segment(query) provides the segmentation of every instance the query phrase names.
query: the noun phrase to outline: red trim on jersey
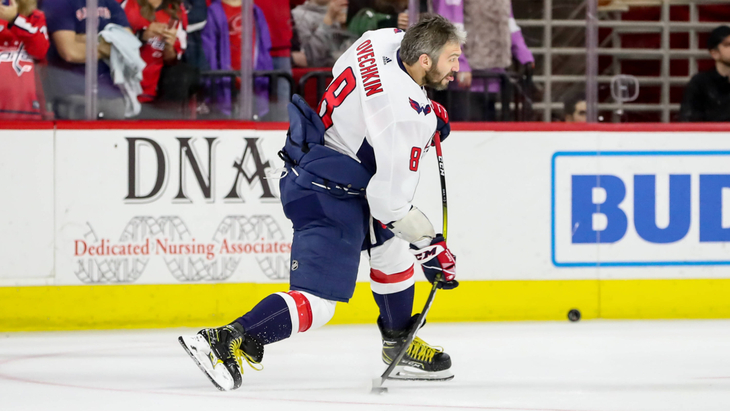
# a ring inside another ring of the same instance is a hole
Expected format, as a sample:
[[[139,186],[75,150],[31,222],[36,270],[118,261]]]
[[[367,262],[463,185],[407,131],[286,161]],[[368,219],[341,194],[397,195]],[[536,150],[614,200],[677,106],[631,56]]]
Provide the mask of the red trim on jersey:
[[[311,307],[310,303],[304,295],[297,291],[292,290],[287,293],[294,299],[297,309],[299,320],[299,327],[298,332],[305,332],[311,327],[313,319]]]
[[[413,276],[414,272],[414,267],[413,265],[406,270],[401,272],[388,275],[381,271],[371,268],[370,278],[375,282],[383,284],[388,284],[399,283],[405,281],[409,279]]]

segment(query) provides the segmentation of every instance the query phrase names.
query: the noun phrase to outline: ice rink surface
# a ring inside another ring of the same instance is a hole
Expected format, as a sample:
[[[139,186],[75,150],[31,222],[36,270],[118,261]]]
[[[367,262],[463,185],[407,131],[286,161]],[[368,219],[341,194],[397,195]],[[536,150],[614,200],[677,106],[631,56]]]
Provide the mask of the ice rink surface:
[[[122,331],[0,333],[0,410],[77,410],[120,411],[143,410],[336,410],[494,410],[523,411],[693,411],[730,410],[730,321],[598,321],[548,322],[429,324],[418,334],[432,345],[442,345],[452,357],[455,379],[448,382],[386,382],[390,392],[379,395],[369,395],[368,382],[385,370],[380,358],[380,337],[376,326],[330,326],[266,347],[263,372],[245,369],[244,385],[238,391],[218,392],[175,340],[180,333],[193,334],[193,329]]]

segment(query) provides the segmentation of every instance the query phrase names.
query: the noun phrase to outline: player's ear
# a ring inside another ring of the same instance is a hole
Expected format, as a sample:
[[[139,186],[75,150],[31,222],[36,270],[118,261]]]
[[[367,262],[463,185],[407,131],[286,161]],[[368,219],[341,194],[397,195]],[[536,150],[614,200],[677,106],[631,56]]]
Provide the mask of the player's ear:
[[[419,59],[420,62],[423,67],[427,70],[431,68],[431,63],[432,65],[431,58],[426,54],[422,54]]]

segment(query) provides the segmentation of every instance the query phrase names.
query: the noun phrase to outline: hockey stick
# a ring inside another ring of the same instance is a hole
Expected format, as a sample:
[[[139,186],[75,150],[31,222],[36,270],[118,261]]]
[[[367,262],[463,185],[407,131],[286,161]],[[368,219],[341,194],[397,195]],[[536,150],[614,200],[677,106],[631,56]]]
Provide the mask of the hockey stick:
[[[408,350],[418,331],[424,324],[428,313],[433,303],[436,292],[440,288],[441,273],[438,273],[434,281],[431,290],[421,314],[413,329],[409,333],[403,346],[395,358],[381,376],[373,380],[371,393],[378,393],[387,392],[387,388],[382,386],[399,363]],[[440,177],[442,199],[443,211],[443,235],[445,240],[447,233],[447,199],[445,173],[441,145],[440,133],[437,131],[433,139],[435,145]]]
[[[445,241],[447,237],[448,214],[447,211],[447,196],[446,187],[445,170],[444,168],[440,134],[438,131],[434,137],[434,142],[436,149],[437,158],[439,169],[441,189],[442,194],[443,220],[443,235]]]

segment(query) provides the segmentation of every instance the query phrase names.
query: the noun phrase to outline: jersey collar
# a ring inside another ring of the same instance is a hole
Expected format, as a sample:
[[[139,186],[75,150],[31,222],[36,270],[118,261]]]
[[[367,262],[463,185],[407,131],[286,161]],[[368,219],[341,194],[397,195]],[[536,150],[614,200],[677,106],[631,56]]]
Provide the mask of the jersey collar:
[[[410,75],[407,71],[401,58],[400,57],[400,47],[396,52],[396,54],[397,62],[402,71],[403,71],[410,76]]]
[[[396,56],[398,64],[401,70],[414,82],[417,82],[411,76],[406,69],[400,57],[400,47],[396,52]],[[422,89],[424,89],[424,87],[422,86],[418,86]]]

